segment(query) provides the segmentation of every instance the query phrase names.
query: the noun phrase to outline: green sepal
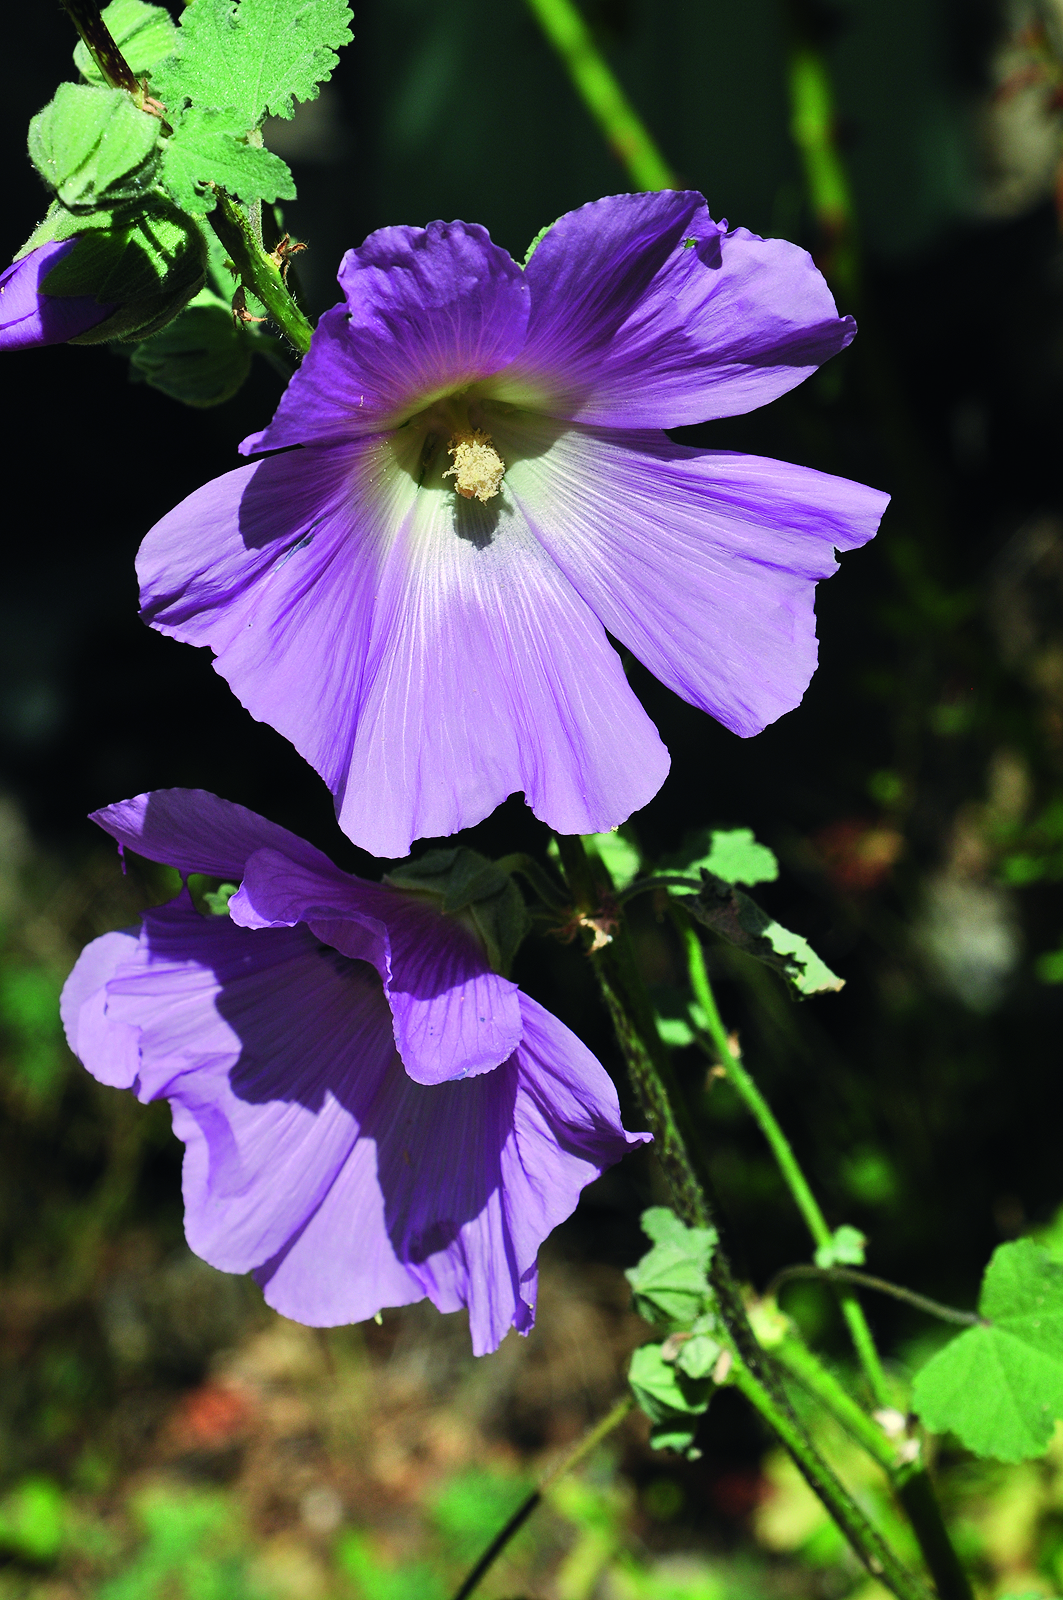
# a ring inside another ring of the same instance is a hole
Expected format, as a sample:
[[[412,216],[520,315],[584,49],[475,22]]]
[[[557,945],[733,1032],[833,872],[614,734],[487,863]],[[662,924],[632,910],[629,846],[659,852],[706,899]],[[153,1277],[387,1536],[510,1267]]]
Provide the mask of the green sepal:
[[[152,88],[172,110],[189,103],[201,109],[229,109],[238,116],[244,133],[259,126],[267,114],[292,117],[295,99],[303,102],[317,97],[320,83],[329,77],[338,60],[336,51],[351,38],[351,14],[346,0],[193,0],[182,13],[175,56],[161,67]]]
[[[766,846],[758,842],[750,828],[741,828],[730,830],[701,830],[687,838],[682,849],[662,863],[662,870],[695,875],[704,870],[728,883],[752,885],[776,880],[779,875],[779,865],[774,853]]]
[[[707,1280],[707,1272],[717,1240],[715,1229],[688,1228],[666,1207],[653,1207],[644,1212],[641,1219],[643,1230],[654,1242],[653,1248],[625,1274],[631,1286],[635,1308],[648,1322],[670,1327],[689,1327],[710,1308],[713,1296]]]
[[[139,77],[147,75],[163,60],[175,51],[178,31],[168,12],[161,7],[148,4],[143,0],[115,0],[102,10],[102,19],[133,73]],[[74,51],[75,65],[90,85],[105,86],[105,81],[94,59],[83,42],[79,41]]]
[[[463,846],[447,850],[433,850],[414,860],[404,862],[389,871],[385,881],[397,888],[437,898],[441,912],[469,920],[484,945],[491,968],[507,976],[520,944],[530,928],[530,919],[522,896],[511,876],[490,860]]]
[[[206,891],[203,895],[203,900],[212,915],[227,916],[229,901],[238,889],[238,885],[230,882],[222,882],[216,890]],[[134,351],[134,361],[137,356]],[[151,382],[150,378],[145,381]],[[187,315],[187,311],[182,316]]]
[[[61,83],[53,101],[30,121],[28,143],[30,157],[42,177],[68,209],[89,210],[141,198],[149,191],[159,159],[160,121],[137,108],[125,90]]]
[[[629,1382],[636,1402],[652,1422],[651,1443],[654,1449],[669,1448],[685,1453],[691,1449],[700,1417],[707,1411],[714,1388],[711,1378],[692,1378],[662,1355],[664,1344],[650,1343],[634,1351],[629,1370]]]
[[[215,184],[244,203],[294,198],[297,192],[290,170],[281,158],[261,145],[248,145],[240,118],[230,110],[192,110],[184,115],[163,147],[161,178],[168,193],[182,210],[205,215],[213,209],[217,199],[210,185]]]
[[[776,922],[750,897],[730,883],[702,869],[702,890],[696,895],[683,897],[681,902],[691,914],[720,937],[779,973],[786,981],[792,994],[799,998],[840,990],[845,984],[822,961],[804,938]]]
[[[253,351],[252,338],[246,330],[236,325],[230,307],[210,290],[202,290],[174,321],[147,340],[137,345],[131,353],[131,379],[143,381],[183,404],[205,409],[223,403],[236,393],[249,375]],[[224,914],[235,885],[226,885],[203,897],[213,913]]]
[[[1012,1463],[1043,1454],[1051,1441],[1056,1420],[1063,1418],[1063,1265],[1033,1242],[1026,1239],[998,1246],[985,1273],[978,1309],[986,1324],[968,1329],[939,1350],[914,1378],[911,1406],[930,1430],[953,1432],[974,1454]]]
[[[93,295],[102,304],[113,303],[117,309],[104,321],[69,343],[90,344],[116,339],[146,338],[171,322],[204,285],[207,255],[205,239],[192,220],[160,199],[144,209],[97,212],[81,219],[56,203],[19,255],[45,243],[77,236],[79,245],[52,268],[40,287],[47,294],[71,296]]]

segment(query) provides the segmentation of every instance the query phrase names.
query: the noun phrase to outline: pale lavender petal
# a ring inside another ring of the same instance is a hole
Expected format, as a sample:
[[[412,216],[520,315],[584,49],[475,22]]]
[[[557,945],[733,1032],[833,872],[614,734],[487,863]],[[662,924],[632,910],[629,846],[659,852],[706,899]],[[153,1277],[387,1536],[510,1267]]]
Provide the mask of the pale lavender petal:
[[[553,428],[521,419],[521,438],[539,428],[543,447],[538,455],[530,451],[506,473],[510,491],[540,542],[605,626],[666,685],[743,737],[754,734],[799,703],[816,666],[814,583],[836,571],[835,549],[853,549],[873,537],[889,496],[857,483],[773,460],[683,447],[659,435]],[[506,447],[505,424],[500,420],[495,430],[502,449]]]
[[[533,300],[525,347],[512,365],[492,386],[498,397],[560,417],[606,426],[664,428],[747,412],[790,390],[851,341],[856,329],[852,318],[840,318],[825,281],[806,252],[784,240],[763,240],[741,228],[729,234],[712,220],[700,193],[666,192],[612,196],[561,217],[538,244],[525,271]]]
[[[247,858],[261,848],[272,847],[311,869],[337,871],[322,853],[297,836],[244,807],[203,790],[175,789],[152,791],[92,813],[92,819],[119,842],[120,846],[151,860],[175,867],[181,873],[198,873],[240,881]]]
[[[341,826],[354,841],[381,858],[404,857],[415,838],[447,835],[482,819],[510,794],[520,789],[537,815],[561,832],[601,831],[622,821],[656,794],[667,772],[668,756],[630,687],[601,626],[529,532],[504,493],[490,507],[459,499],[450,489],[417,488],[416,461],[407,461],[400,441],[368,440],[352,446],[296,451],[219,480],[183,503],[147,535],[139,560],[145,618],[165,633],[214,648],[217,666],[249,711],[288,737],[334,791]]]
[[[75,248],[78,241],[74,238],[39,246],[9,266],[0,276],[0,351],[45,346],[68,341],[103,322],[116,308],[114,304],[98,302],[93,295],[77,296],[48,295],[40,286],[52,268]]]
[[[98,1081],[116,1088],[132,1088],[141,1067],[137,1029],[116,1022],[107,1016],[107,983],[123,965],[137,958],[139,943],[139,929],[108,932],[85,947],[64,985],[60,1001],[60,1014],[70,1049]]]
[[[243,926],[266,927],[305,922],[317,936],[350,958],[371,962],[378,971],[393,1014],[395,1042],[406,1071],[415,1082],[428,1085],[491,1071],[511,1056],[522,1035],[517,986],[490,970],[484,952],[472,932],[427,904],[398,891],[334,873],[331,878],[298,869],[286,856],[266,849],[249,860],[240,893],[229,902],[230,915]]]
[[[437,399],[498,371],[520,351],[527,325],[529,296],[520,267],[475,224],[433,222],[427,228],[391,227],[380,230],[344,257],[338,277],[347,300],[321,317],[310,347],[268,427],[242,444],[244,453],[299,443],[344,439],[394,426]]]

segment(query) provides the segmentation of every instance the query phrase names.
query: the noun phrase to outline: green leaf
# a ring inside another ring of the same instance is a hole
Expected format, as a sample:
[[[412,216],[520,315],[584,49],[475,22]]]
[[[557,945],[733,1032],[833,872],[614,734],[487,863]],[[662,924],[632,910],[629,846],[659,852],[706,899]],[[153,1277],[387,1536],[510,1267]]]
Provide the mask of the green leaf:
[[[704,870],[730,884],[743,883],[748,885],[777,880],[779,873],[778,860],[769,848],[757,842],[751,829],[741,828],[732,830],[704,830],[688,838],[680,852],[668,859],[667,870],[694,874]]]
[[[336,51],[351,39],[351,14],[346,0],[192,0],[182,15],[175,57],[158,72],[152,88],[172,110],[187,102],[199,108],[231,109],[238,117],[244,132],[259,126],[267,114],[290,118],[294,112],[293,98],[304,102],[317,97],[319,84],[328,78],[337,63]]]
[[[710,1378],[697,1379],[690,1377],[674,1364],[663,1359],[661,1343],[643,1345],[633,1353],[629,1371],[629,1380],[636,1402],[654,1424],[651,1434],[653,1448],[671,1448],[685,1452],[692,1445],[699,1417],[707,1411],[714,1387]]]
[[[695,917],[720,937],[780,973],[798,997],[841,990],[844,984],[815,953],[803,937],[781,926],[741,890],[702,870],[703,887],[697,896],[683,896],[682,902]]]
[[[68,209],[89,209],[143,197],[149,188],[158,162],[159,120],[138,109],[126,91],[61,83],[53,101],[30,121],[28,143],[30,157],[42,177]]]
[[[1063,1265],[1028,1239],[998,1246],[986,1271],[978,1308],[989,1324],[969,1329],[944,1346],[915,1377],[912,1406],[931,1430],[954,1432],[968,1449],[977,1454],[1012,1463],[1045,1453],[1057,1419],[1063,1417]]]
[[[168,326],[132,350],[130,375],[133,381],[142,381],[182,403],[201,409],[228,401],[240,388],[250,372],[253,349],[252,340],[247,331],[235,325],[230,307],[209,291],[204,291]],[[204,900],[212,914],[225,915],[235,886],[230,884],[204,894]]]
[[[707,1332],[694,1332],[691,1337],[683,1342],[675,1358],[675,1365],[687,1376],[694,1379],[703,1379],[711,1376],[724,1347]]]
[[[296,191],[290,170],[280,157],[261,146],[248,145],[242,133],[239,119],[230,111],[218,110],[188,112],[164,146],[161,179],[175,203],[184,210],[205,215],[216,204],[211,182],[247,204],[257,200],[294,199]]]
[[[616,830],[609,832],[585,836],[583,841],[586,847],[602,861],[618,889],[626,888],[638,876],[640,865],[640,853],[635,845],[630,842]]]
[[[51,1562],[59,1555],[66,1531],[67,1507],[61,1490],[50,1480],[42,1478],[26,1478],[0,1504],[0,1550],[34,1562]]]
[[[687,1229],[668,1208],[656,1207],[643,1212],[642,1227],[655,1245],[626,1276],[631,1286],[636,1309],[648,1322],[666,1325],[690,1326],[711,1301],[711,1292],[707,1280],[707,1271],[717,1239],[715,1229]]]
[[[861,1265],[865,1262],[866,1237],[857,1229],[849,1225],[841,1225],[834,1231],[830,1243],[817,1247],[814,1257],[815,1263],[819,1268],[828,1269],[837,1265]]]
[[[154,67],[174,51],[179,33],[167,11],[144,0],[114,0],[102,12],[102,19],[134,74],[139,77],[149,74]],[[106,82],[84,43],[80,41],[74,51],[75,64],[85,79],[94,86],[105,86]]]

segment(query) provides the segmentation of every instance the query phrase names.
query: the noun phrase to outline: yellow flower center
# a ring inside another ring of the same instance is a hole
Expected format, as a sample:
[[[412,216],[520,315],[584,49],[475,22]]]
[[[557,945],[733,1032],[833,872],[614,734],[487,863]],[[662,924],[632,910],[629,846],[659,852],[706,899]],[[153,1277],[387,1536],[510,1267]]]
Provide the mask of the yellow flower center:
[[[443,478],[454,478],[456,491],[466,499],[475,497],[484,504],[498,494],[505,471],[505,464],[493,446],[491,435],[479,429],[464,429],[452,434],[447,450],[454,464],[442,474]]]

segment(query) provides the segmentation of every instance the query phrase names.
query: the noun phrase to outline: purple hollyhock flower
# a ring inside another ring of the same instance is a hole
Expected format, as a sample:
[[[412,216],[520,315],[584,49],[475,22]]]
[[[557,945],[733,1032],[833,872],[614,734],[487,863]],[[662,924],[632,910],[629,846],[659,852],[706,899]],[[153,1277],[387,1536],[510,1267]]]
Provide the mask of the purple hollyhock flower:
[[[171,1102],[174,1131],[186,1145],[183,1180],[186,1233],[191,1249],[222,1271],[253,1272],[269,1304],[292,1319],[320,1327],[352,1322],[427,1297],[442,1311],[468,1307],[474,1352],[494,1350],[511,1325],[526,1334],[534,1323],[537,1248],[573,1209],[584,1186],[649,1135],[624,1132],[614,1087],[604,1069],[572,1033],[513,984],[490,970],[476,935],[421,897],[344,874],[310,844],[239,806],[201,791],[171,790],[140,796],[94,814],[122,846],[180,869],[241,881],[226,916],[202,916],[187,892],[143,915],[141,929],[106,934],[85,948],[64,988],[61,1009],[70,1046],[99,1081]]]
[[[670,758],[631,688],[606,629],[677,693],[745,737],[798,704],[816,665],[813,586],[836,570],[835,553],[872,538],[888,497],[862,485],[776,461],[671,443],[663,429],[752,410],[795,386],[854,337],[808,254],[791,244],[713,223],[701,194],[666,192],[609,197],[564,216],[542,236],[523,270],[476,225],[384,228],[343,258],[339,278],[346,300],[325,314],[270,426],[243,443],[244,452],[288,450],[202,486],[149,532],[138,555],[144,617],[161,632],[215,650],[217,667],[252,714],[287,736],[333,788],[341,827],[377,856],[404,856],[413,837],[446,835],[478,820],[519,788],[536,814],[562,833],[610,829],[656,794]]]
[[[65,296],[48,294],[39,287],[54,266],[72,251],[78,242],[75,238],[41,245],[17,260],[0,275],[0,350],[45,346],[68,341],[90,330],[114,313],[115,305],[100,303],[92,295]]]

